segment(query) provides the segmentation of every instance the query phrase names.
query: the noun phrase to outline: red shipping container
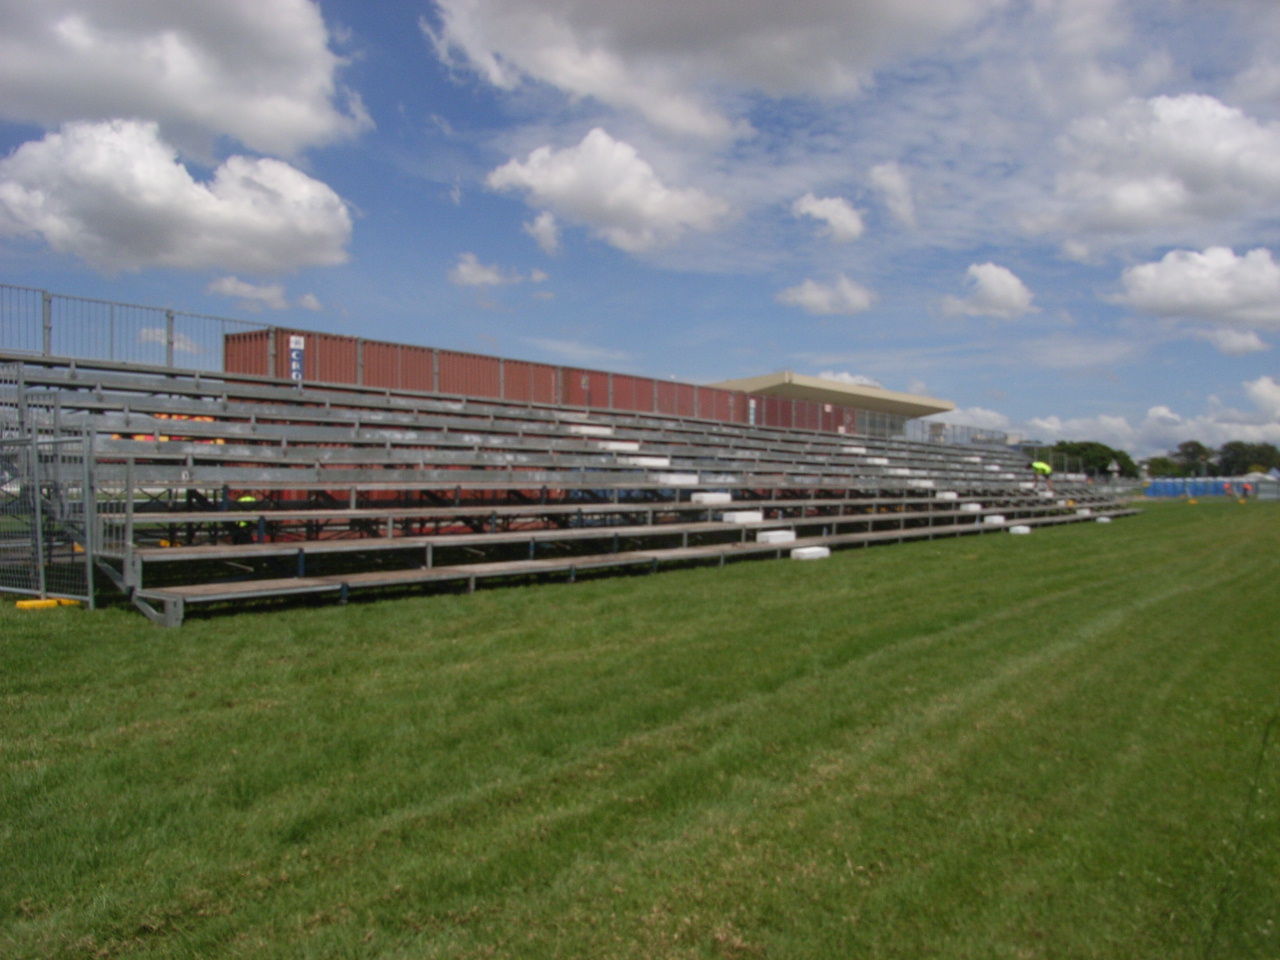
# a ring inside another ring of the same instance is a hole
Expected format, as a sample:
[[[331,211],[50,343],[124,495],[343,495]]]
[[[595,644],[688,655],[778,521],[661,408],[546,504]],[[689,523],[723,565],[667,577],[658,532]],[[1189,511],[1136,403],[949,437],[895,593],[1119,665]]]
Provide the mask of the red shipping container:
[[[603,372],[564,367],[562,371],[562,379],[563,401],[566,405],[604,409],[608,407],[609,399],[609,375]]]
[[[654,389],[652,379],[624,374],[613,374],[613,410],[646,413],[653,413]]]
[[[438,352],[439,377],[438,390],[443,393],[485,398],[499,398],[501,391],[501,375],[499,358],[444,350]]]
[[[557,400],[558,367],[525,361],[504,360],[504,387],[505,399],[538,404],[555,404]]]
[[[270,345],[274,331],[265,329],[254,331],[225,335],[223,345],[224,353],[223,368],[225,372],[261,376],[273,376],[275,372],[270,369],[269,358]]]

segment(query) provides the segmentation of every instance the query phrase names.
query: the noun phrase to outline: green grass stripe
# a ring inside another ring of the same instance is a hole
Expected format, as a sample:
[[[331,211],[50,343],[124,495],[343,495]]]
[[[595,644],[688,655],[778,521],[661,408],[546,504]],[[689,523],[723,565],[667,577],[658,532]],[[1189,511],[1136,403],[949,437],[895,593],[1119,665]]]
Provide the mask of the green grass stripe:
[[[126,610],[0,613],[0,904],[0,955],[18,957],[724,957],[1223,958],[1280,956],[1280,730],[1262,742],[1280,707],[1279,511],[1265,504],[1158,504],[1125,521],[838,552],[820,565],[769,561],[577,582],[191,619],[181,631],[159,631]]]

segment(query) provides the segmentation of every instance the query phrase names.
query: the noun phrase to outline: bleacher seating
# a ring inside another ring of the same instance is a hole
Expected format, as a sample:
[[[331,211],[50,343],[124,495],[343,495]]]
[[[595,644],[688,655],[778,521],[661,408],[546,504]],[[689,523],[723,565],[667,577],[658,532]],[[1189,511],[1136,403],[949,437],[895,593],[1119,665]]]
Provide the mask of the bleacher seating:
[[[1052,496],[1037,487],[1024,455],[1004,447],[960,446],[758,427],[646,414],[626,414],[345,386],[297,385],[264,377],[184,373],[164,368],[0,354],[0,361],[21,362],[25,387],[54,397],[64,425],[91,433],[97,497],[93,552],[100,570],[150,618],[176,626],[191,605],[310,593],[346,597],[351,590],[455,582],[472,589],[480,579],[556,574],[572,577],[589,570],[786,555],[793,549],[846,546],[986,532],[1011,524],[1062,523],[1129,512],[1103,488],[1066,480]]]

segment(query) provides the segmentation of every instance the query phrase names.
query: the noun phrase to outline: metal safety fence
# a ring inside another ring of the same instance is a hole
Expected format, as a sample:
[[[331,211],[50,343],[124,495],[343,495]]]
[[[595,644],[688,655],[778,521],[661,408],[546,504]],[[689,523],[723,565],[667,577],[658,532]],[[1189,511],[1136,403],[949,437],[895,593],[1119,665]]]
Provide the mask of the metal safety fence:
[[[0,591],[44,597],[57,597],[80,600],[93,606],[93,531],[95,524],[92,433],[64,427],[57,395],[44,391],[31,391],[23,385],[19,365],[0,365]]]
[[[7,350],[38,355],[133,363],[201,371],[222,371],[224,364],[224,345],[228,335],[271,329],[268,325],[233,319],[182,312],[170,309],[55,294],[41,289],[0,284],[0,344]]]
[[[844,408],[773,397],[742,398],[737,410],[717,407],[715,394],[729,394],[710,387],[476,355],[313,332],[293,331],[267,324],[169,309],[58,294],[37,288],[0,284],[0,350],[42,356],[151,365],[182,370],[284,376],[330,383],[346,383],[627,411],[663,413],[775,427],[791,427],[946,444],[1004,446],[1009,440],[1004,432],[851,407],[843,426],[838,415]],[[292,350],[289,341],[305,343],[305,349]]]

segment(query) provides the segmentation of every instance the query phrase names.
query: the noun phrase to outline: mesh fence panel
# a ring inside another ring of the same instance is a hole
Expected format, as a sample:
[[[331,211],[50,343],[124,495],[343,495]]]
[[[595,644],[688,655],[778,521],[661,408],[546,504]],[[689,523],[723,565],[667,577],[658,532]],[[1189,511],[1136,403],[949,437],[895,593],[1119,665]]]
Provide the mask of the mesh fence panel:
[[[186,370],[221,371],[223,364],[223,345],[226,335],[266,329],[267,325],[220,317],[180,312],[161,308],[55,294],[39,289],[0,284],[0,344],[6,349],[26,353],[163,366]]]
[[[0,365],[0,587],[1,591],[78,599],[92,603],[92,548],[93,504],[91,443],[83,431],[63,429],[57,394],[24,389],[17,365]]]

